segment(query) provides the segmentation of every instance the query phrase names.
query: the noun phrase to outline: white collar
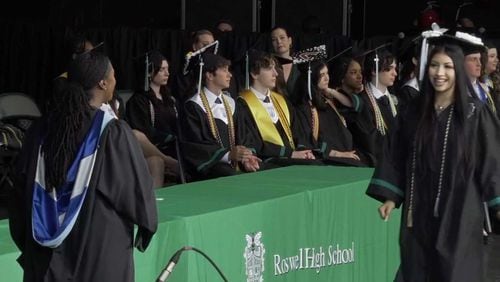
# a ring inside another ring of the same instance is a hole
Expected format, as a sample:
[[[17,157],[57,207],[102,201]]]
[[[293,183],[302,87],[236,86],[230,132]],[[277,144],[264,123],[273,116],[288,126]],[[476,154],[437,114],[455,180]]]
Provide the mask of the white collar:
[[[372,93],[376,99],[378,99],[384,96],[389,96],[390,94],[387,88],[385,92],[380,91],[378,88],[376,88],[374,84],[370,82],[369,85],[372,91]]]
[[[418,91],[420,91],[418,82],[416,77],[413,77],[413,78],[407,81],[404,85],[407,86],[411,87]]]
[[[260,92],[254,88],[252,87],[250,87],[251,90],[256,96],[259,100],[264,101],[265,98],[269,96],[270,99],[270,93],[269,89],[267,89],[267,93],[265,94]]]
[[[251,90],[260,102],[264,107],[268,113],[273,123],[275,123],[279,120],[279,116],[278,116],[271,99],[270,98],[271,93],[270,92],[268,88],[267,93],[267,95],[261,93],[255,89],[256,88],[250,87]],[[264,101],[268,96],[269,98],[269,103],[265,103]]]
[[[209,90],[207,87],[204,87],[203,90],[208,101],[210,106],[212,107],[213,104],[215,104],[215,100],[220,97],[221,103],[223,98],[222,95],[223,95],[222,91],[217,95]]]

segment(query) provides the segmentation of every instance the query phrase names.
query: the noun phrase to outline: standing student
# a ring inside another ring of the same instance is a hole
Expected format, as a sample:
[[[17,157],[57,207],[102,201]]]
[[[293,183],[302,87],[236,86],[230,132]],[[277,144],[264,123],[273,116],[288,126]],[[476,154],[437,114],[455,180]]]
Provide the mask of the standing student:
[[[107,56],[91,51],[77,56],[71,63],[66,80],[51,111],[30,129],[18,163],[15,188],[11,202],[9,223],[12,237],[21,252],[19,262],[24,272],[24,281],[134,281],[133,246],[141,251],[145,250],[157,228],[157,214],[151,179],[142,152],[129,126],[123,121],[116,119],[111,110],[101,111],[102,105],[110,101],[116,84],[113,68]],[[134,241],[134,224],[138,227]]]
[[[500,108],[500,73],[498,69],[498,65],[499,61],[497,47],[489,40],[485,40],[485,45],[488,50],[486,55],[487,55],[485,66],[483,69],[483,74],[480,80],[488,87],[488,91],[496,109]],[[498,115],[500,118],[500,114],[497,110],[497,117]]]
[[[475,38],[479,44],[474,44],[473,47],[468,48],[464,48],[465,62],[465,70],[472,85],[473,91],[471,91],[471,96],[478,98],[481,102],[485,103],[490,107],[493,112],[496,112],[496,108],[493,100],[491,96],[490,90],[487,85],[483,83],[480,79],[482,74],[483,66],[482,59],[483,53],[487,53],[487,49],[479,38],[473,36],[473,35],[461,33],[468,37]]]
[[[388,220],[393,208],[403,205],[400,239],[402,279],[411,282],[430,281],[457,282],[484,281],[483,252],[483,226],[485,218],[483,202],[487,202],[492,209],[500,210],[500,176],[497,169],[500,164],[499,139],[500,123],[486,105],[468,95],[470,86],[464,68],[464,53],[457,45],[465,46],[472,44],[450,37],[444,37],[431,52],[422,83],[421,95],[416,103],[411,105],[399,119],[398,124],[386,145],[383,156],[376,169],[367,191],[368,195],[382,202],[379,212],[383,219]]]

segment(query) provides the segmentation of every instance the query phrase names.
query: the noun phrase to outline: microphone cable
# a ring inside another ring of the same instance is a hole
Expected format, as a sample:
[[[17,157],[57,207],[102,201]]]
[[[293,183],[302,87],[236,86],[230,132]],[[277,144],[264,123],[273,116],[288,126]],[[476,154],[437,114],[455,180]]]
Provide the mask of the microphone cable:
[[[226,282],[228,281],[227,279],[220,269],[212,259],[202,251],[197,248],[189,246],[185,246],[180,249],[174,253],[174,254],[170,259],[166,266],[163,270],[161,274],[159,276],[156,281],[159,282],[165,282],[170,274],[172,273],[173,269],[178,262],[182,253],[185,251],[191,250],[196,252],[200,254],[210,262],[210,263],[216,270],[222,279]]]

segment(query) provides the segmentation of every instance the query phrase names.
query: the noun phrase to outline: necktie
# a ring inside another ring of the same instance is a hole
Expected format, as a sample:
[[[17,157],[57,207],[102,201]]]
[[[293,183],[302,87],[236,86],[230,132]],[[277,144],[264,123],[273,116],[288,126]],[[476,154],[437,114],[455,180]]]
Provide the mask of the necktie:
[[[269,96],[265,96],[267,97],[262,101],[265,103],[270,103],[270,99]]]
[[[377,99],[384,107],[388,108],[390,107],[390,103],[387,96],[385,95],[383,95],[383,96]]]
[[[218,96],[215,100],[215,103],[218,104],[222,104],[222,102]]]

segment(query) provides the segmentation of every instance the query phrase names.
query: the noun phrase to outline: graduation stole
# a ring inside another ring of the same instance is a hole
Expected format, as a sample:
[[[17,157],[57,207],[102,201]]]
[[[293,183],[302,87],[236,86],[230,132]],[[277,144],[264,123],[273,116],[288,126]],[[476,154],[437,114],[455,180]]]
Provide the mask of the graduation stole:
[[[93,171],[99,145],[100,138],[104,129],[110,121],[117,118],[107,111],[98,110],[93,120],[92,124],[81,145],[73,162],[67,172],[65,181],[59,189],[53,189],[50,192],[46,190],[45,175],[45,162],[43,153],[40,146],[38,154],[37,164],[34,184],[32,206],[32,232],[34,240],[39,244],[45,247],[54,248],[58,247],[70,233],[77,219],[85,198]]]
[[[483,84],[483,83],[478,81],[478,85],[479,91],[483,92],[483,93],[486,97],[486,101],[493,113],[496,113],[496,107],[493,100],[490,92],[487,85]]]
[[[268,112],[259,100],[251,90],[245,90],[239,95],[245,100],[249,107],[263,140],[280,146],[284,146],[283,140],[271,119]],[[276,111],[292,149],[296,149],[293,141],[293,137],[290,125],[290,113],[285,100],[282,96],[270,90],[270,98]]]
[[[220,136],[215,120],[208,101],[206,95],[203,90],[200,93],[200,97],[206,112],[209,125],[212,134],[222,148],[224,146]],[[220,97],[222,100],[226,113],[228,120],[228,130],[230,146],[230,151],[234,149],[235,145],[235,131],[233,118],[230,106],[222,94]]]
[[[316,142],[318,140],[319,132],[319,119],[318,112],[316,108],[309,99],[309,104],[311,111],[311,125],[313,137]]]

